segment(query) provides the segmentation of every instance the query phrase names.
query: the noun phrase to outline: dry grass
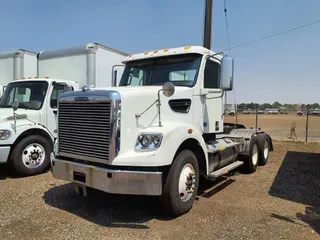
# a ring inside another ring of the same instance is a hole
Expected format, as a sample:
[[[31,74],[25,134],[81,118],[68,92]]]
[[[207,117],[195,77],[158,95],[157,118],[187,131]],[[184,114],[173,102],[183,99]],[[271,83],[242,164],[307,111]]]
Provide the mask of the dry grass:
[[[294,121],[296,125],[296,130],[297,140],[305,141],[306,131],[306,116],[288,115],[258,115],[258,127],[270,134],[274,139],[283,140],[289,140],[291,126]],[[308,133],[309,141],[320,141],[320,117],[314,116],[309,116],[309,128]],[[245,125],[248,128],[252,127],[255,128],[256,124],[256,115],[252,114],[248,115],[238,114],[238,123]],[[236,116],[225,116],[225,122],[229,122],[236,123]]]

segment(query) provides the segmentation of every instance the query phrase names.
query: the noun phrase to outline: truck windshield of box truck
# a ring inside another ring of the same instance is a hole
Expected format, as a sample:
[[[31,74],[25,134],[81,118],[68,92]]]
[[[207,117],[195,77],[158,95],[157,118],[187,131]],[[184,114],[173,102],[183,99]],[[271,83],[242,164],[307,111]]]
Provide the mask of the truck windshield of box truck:
[[[166,82],[172,82],[176,86],[183,86],[192,87],[195,85],[199,68],[201,63],[202,55],[198,54],[185,54],[182,55],[158,57],[154,59],[149,59],[137,60],[127,63],[121,78],[119,86],[139,86],[158,85],[162,86]]]
[[[15,101],[19,102],[19,108],[23,109],[36,110],[41,110],[47,92],[48,86],[48,82],[44,81],[29,81],[31,82],[25,81],[27,82],[17,82],[9,83],[6,89],[0,102],[0,108],[12,108],[12,106]]]

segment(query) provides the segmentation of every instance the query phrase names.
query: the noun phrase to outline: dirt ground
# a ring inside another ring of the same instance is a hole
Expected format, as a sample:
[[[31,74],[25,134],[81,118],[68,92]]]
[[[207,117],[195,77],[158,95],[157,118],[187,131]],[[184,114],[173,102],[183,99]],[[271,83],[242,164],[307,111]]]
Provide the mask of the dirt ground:
[[[71,184],[52,178],[51,173],[47,173],[33,177],[21,178],[12,177],[5,166],[0,165],[0,233],[1,239],[299,239],[303,240],[320,239],[320,143],[274,142],[275,152],[271,153],[270,160],[266,166],[260,168],[253,174],[248,175],[237,173],[214,183],[205,181],[201,183],[198,199],[189,213],[177,219],[168,219],[157,206],[155,198],[149,197],[142,197],[110,195],[98,192],[88,198],[77,196],[74,192]]]
[[[299,116],[291,114],[285,115],[266,115],[262,114],[258,116],[258,127],[265,131],[269,134],[275,139],[280,140],[287,140],[290,135],[290,130],[293,123],[295,123],[296,127],[295,131],[296,131],[297,140],[301,141],[305,141],[306,135],[306,116]],[[309,116],[308,133],[308,141],[320,141],[320,116]],[[256,128],[256,114],[238,114],[238,123],[245,125],[247,129],[251,127]],[[236,116],[225,116],[225,122],[229,122],[236,123]]]

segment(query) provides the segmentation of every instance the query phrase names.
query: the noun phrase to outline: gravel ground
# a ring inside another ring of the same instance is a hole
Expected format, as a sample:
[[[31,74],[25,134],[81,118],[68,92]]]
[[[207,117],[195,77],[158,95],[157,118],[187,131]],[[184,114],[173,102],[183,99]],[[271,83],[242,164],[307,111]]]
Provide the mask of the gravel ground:
[[[167,219],[157,207],[155,198],[149,197],[142,197],[110,195],[98,192],[89,198],[84,198],[76,195],[73,190],[72,185],[52,178],[51,173],[25,178],[16,178],[11,176],[5,166],[0,166],[0,233],[1,239],[151,239],[301,239],[320,239],[320,143],[275,142],[275,151],[271,155],[270,161],[266,166],[258,168],[257,172],[251,175],[239,174],[223,178],[218,183],[202,182],[198,199],[189,213],[177,219]]]

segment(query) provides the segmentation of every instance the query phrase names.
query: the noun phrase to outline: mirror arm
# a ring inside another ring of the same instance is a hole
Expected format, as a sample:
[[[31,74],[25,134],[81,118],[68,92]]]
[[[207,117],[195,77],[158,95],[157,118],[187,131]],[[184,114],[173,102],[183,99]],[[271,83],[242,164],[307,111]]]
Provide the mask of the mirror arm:
[[[144,111],[140,114],[141,113],[136,113],[135,116],[137,120],[139,118],[146,112],[154,105],[158,102],[158,99],[153,103]]]
[[[222,88],[221,90],[221,94],[219,96],[209,97],[210,98],[206,97],[206,99],[213,99],[222,98],[224,96],[224,92],[225,92]]]

